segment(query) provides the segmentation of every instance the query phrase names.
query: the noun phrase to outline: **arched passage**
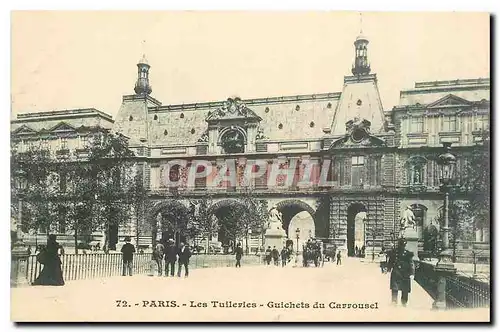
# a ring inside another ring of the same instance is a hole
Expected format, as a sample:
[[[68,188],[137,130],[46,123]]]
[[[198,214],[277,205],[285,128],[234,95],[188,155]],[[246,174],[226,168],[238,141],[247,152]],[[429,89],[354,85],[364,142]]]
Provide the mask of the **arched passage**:
[[[363,204],[359,203],[353,203],[348,207],[347,212],[347,246],[348,256],[355,256],[356,253],[355,248],[361,249],[365,244],[365,224],[367,208]]]
[[[303,225],[298,227],[301,229],[300,238],[309,237],[309,235],[305,235],[303,228],[307,228],[307,232],[312,229],[312,237],[325,236],[322,234],[318,234],[318,229],[316,219],[316,211],[308,204],[303,201],[296,199],[291,199],[278,202],[275,207],[282,213],[283,227],[290,239],[295,239],[295,230],[294,223]],[[311,221],[307,223],[313,225],[307,225],[305,220],[308,219]],[[300,222],[296,219],[303,220]]]
[[[187,225],[189,218],[189,209],[183,204],[176,200],[169,200],[157,203],[151,210],[148,215],[148,219],[152,226],[152,242],[153,246],[159,241],[165,241],[170,238],[174,239],[176,245],[186,241],[186,235]]]
[[[208,212],[211,216],[213,214],[217,218],[218,226],[218,231],[217,238],[219,242],[221,242],[225,252],[233,250],[236,243],[239,238],[246,234],[243,234],[245,226],[240,219],[241,215],[247,212],[246,208],[241,202],[236,199],[225,199],[215,203],[209,207]]]

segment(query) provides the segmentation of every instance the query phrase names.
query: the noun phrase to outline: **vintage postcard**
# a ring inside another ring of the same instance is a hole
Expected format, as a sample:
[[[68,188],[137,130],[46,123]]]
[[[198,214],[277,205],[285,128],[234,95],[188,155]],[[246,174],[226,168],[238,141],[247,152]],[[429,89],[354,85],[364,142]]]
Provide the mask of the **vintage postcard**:
[[[12,13],[11,217],[11,319],[16,322],[484,322],[490,322],[490,17],[489,13],[426,12],[233,12],[173,11],[129,12],[26,11]]]

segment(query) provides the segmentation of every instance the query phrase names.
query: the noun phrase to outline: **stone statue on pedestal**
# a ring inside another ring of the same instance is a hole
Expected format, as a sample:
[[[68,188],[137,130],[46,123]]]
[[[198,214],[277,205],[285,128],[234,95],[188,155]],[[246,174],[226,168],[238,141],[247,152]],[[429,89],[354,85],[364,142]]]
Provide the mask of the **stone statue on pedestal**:
[[[410,232],[416,232],[416,228],[415,217],[413,212],[410,206],[407,206],[406,210],[403,212],[401,220],[401,237],[405,237],[405,235],[407,232],[407,230],[410,230]]]
[[[281,250],[284,246],[286,236],[286,232],[282,229],[282,213],[278,210],[276,206],[273,206],[269,212],[269,219],[267,225],[267,229],[265,233],[265,246],[270,248],[276,247],[277,250]]]
[[[273,229],[282,230],[282,224],[283,222],[282,217],[282,213],[278,210],[276,206],[273,206],[269,212],[268,230],[269,229]]]

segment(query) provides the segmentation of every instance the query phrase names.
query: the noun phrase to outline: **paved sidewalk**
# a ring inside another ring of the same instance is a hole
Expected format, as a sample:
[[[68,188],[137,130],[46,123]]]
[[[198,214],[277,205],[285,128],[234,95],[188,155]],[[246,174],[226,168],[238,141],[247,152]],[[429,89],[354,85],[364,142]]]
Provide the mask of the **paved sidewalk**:
[[[74,281],[69,282],[63,287],[45,287],[41,286],[12,289],[12,319],[16,321],[272,321],[279,322],[302,321],[330,321],[334,322],[359,321],[489,321],[489,309],[441,312],[431,311],[432,300],[415,281],[407,308],[395,307],[390,304],[389,275],[381,274],[377,264],[361,262],[355,259],[346,259],[341,267],[327,262],[323,268],[315,268],[262,266],[244,267],[240,269],[232,268],[201,269],[193,270],[189,278],[173,278],[140,276]],[[377,309],[329,308],[331,302],[338,304],[366,304]],[[255,303],[256,308],[223,308],[220,304],[230,305],[238,302]],[[279,308],[285,304],[293,303],[299,306],[308,304],[310,308]],[[323,303],[325,308],[313,308],[315,303]],[[211,301],[219,301],[216,308]],[[170,301],[177,301],[173,307]]]

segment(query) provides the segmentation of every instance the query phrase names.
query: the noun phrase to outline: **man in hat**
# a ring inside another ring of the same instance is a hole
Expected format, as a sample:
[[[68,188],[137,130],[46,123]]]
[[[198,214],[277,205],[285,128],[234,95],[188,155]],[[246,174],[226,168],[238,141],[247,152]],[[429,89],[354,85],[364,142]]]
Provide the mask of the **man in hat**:
[[[405,249],[407,241],[403,238],[399,238],[396,249],[390,251],[388,255],[387,271],[391,272],[390,281],[390,285],[392,300],[392,304],[397,304],[398,293],[400,290],[402,294],[401,299],[402,305],[406,307],[408,300],[408,296],[411,291],[411,282],[414,276],[413,253]]]
[[[127,272],[129,276],[132,276],[132,271],[133,255],[136,251],[134,245],[130,243],[132,239],[128,236],[126,236],[123,241],[127,242],[122,246],[121,250],[122,254],[123,264],[122,276],[126,276]]]
[[[241,244],[242,243],[238,243],[236,248],[235,251],[236,263],[236,267],[241,267],[241,261],[243,254],[243,250]]]
[[[170,276],[174,277],[175,271],[175,265],[177,258],[177,250],[175,246],[175,243],[173,239],[168,239],[167,244],[165,250],[164,259],[165,257],[165,276],[168,277],[169,275],[169,269],[170,271]]]
[[[182,266],[184,266],[185,270],[185,277],[188,277],[189,273],[189,267],[188,269],[189,264],[189,260],[191,256],[191,252],[188,245],[181,242],[177,253],[178,257],[179,257],[178,262],[178,271],[177,276],[181,278],[181,274]]]

